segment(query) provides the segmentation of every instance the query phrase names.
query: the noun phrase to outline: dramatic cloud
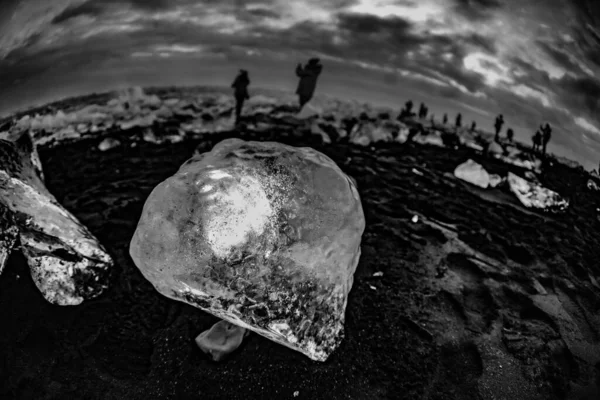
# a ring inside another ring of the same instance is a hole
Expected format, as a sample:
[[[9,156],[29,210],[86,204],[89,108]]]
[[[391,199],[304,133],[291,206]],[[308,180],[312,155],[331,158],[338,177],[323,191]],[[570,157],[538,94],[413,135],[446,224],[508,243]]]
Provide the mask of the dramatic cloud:
[[[71,63],[80,67],[91,68],[107,60],[136,60],[147,68],[153,59],[189,60],[195,63],[203,59],[235,60],[242,54],[292,63],[312,54],[326,60],[337,73],[330,78],[349,82],[342,71],[365,70],[365,79],[380,79],[382,97],[393,98],[392,88],[400,86],[408,93],[435,101],[453,111],[464,110],[474,118],[493,119],[494,113],[503,112],[512,126],[522,131],[525,138],[543,122],[551,122],[557,132],[555,142],[581,153],[581,158],[591,157],[590,145],[600,133],[600,2],[589,0],[299,0],[291,2],[286,0],[54,0],[51,5],[31,0],[7,2],[5,18],[0,16],[0,77],[10,85],[25,81],[33,74],[42,74],[58,63]],[[347,83],[366,90],[366,82]]]
[[[465,17],[469,19],[488,19],[493,18],[493,12],[500,8],[503,4],[497,0],[457,0],[456,2],[455,11]]]

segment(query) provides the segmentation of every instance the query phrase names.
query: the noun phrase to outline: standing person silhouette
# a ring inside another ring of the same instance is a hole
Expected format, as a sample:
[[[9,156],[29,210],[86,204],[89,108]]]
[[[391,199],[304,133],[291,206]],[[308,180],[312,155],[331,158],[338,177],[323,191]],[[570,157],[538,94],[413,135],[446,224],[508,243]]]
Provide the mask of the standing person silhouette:
[[[322,71],[323,67],[319,58],[311,58],[304,67],[300,64],[297,65],[295,73],[300,79],[296,92],[299,99],[299,113],[303,108],[313,97],[316,86],[317,80]]]
[[[248,87],[250,83],[248,72],[245,70],[241,69],[235,79],[231,86],[234,90],[234,96],[236,101],[235,116],[235,121],[236,125],[239,122],[243,105],[245,100],[249,99]]]
[[[542,150],[544,157],[546,154],[547,150],[547,146],[551,138],[552,130],[551,126],[547,123],[546,123],[544,127],[542,129]]]
[[[504,119],[502,114],[498,115],[495,121],[494,128],[495,126],[495,136],[494,140],[497,142],[499,142],[499,135],[501,131],[504,124]]]
[[[542,141],[542,135],[540,131],[538,130],[532,137],[533,146],[532,148],[534,152],[539,152],[541,147]]]

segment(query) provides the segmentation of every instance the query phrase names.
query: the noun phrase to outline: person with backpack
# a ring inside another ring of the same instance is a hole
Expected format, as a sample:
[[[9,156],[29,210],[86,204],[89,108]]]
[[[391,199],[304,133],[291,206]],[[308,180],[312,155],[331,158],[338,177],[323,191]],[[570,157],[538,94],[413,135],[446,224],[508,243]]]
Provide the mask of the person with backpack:
[[[315,91],[317,80],[321,73],[323,68],[319,58],[311,58],[305,66],[298,64],[296,68],[296,76],[300,78],[296,91],[299,101],[299,111],[301,111],[306,104],[312,99]]]

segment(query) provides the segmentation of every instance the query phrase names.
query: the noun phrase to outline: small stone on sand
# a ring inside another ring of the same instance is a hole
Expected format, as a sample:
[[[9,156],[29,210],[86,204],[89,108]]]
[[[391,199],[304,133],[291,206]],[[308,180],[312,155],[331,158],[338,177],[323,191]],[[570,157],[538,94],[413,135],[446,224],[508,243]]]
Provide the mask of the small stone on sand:
[[[121,142],[116,139],[112,138],[106,138],[98,145],[98,149],[103,152],[114,148],[120,146]]]
[[[244,338],[249,333],[246,329],[223,320],[215,324],[208,330],[203,332],[196,337],[195,341],[199,348],[205,353],[210,355],[214,361],[220,361],[238,348],[242,343]]]

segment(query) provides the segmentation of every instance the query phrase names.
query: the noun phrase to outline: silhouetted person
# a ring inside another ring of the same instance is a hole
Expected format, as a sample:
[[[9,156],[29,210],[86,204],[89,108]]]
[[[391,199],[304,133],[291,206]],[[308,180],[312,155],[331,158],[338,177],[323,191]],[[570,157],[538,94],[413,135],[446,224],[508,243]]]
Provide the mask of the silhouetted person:
[[[444,114],[443,117],[443,123],[444,125],[447,124],[448,120],[448,118],[447,114]]]
[[[421,103],[419,110],[419,111],[418,115],[420,119],[424,119],[427,117],[428,111],[428,110],[424,103]]]
[[[542,142],[542,134],[539,130],[533,135],[532,139],[533,145],[533,151],[535,152],[539,152]]]
[[[403,120],[403,119],[415,116],[415,115],[412,111],[413,106],[413,102],[409,99],[405,104],[405,106],[401,111],[397,119],[399,120]]]
[[[460,128],[462,125],[462,116],[459,112],[456,117],[455,123],[455,127]]]
[[[508,128],[507,133],[507,140],[512,143],[513,141],[514,136],[514,132],[512,128]]]
[[[475,131],[476,127],[476,123],[474,120],[471,125],[470,131],[473,132]]]
[[[300,64],[297,65],[295,73],[300,79],[296,92],[299,98],[299,111],[301,111],[306,104],[312,99],[316,86],[317,80],[322,71],[323,67],[319,58],[311,58],[304,67]]]
[[[435,122],[435,115],[433,114],[431,114],[430,119],[432,126]]]
[[[546,155],[547,147],[548,144],[551,138],[552,130],[549,124],[547,122],[546,125],[543,127],[541,131],[542,135],[542,152],[544,156]]]
[[[235,116],[235,120],[237,124],[240,119],[241,113],[243,106],[245,100],[249,99],[248,87],[250,82],[247,70],[240,70],[234,81],[231,86],[234,90],[234,96],[236,101]]]
[[[496,118],[494,126],[495,128],[495,139],[494,139],[497,143],[499,140],[499,135],[501,131],[504,124],[504,119],[502,114],[501,114]]]

